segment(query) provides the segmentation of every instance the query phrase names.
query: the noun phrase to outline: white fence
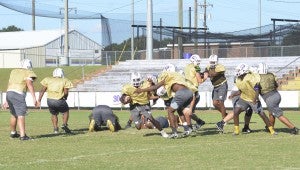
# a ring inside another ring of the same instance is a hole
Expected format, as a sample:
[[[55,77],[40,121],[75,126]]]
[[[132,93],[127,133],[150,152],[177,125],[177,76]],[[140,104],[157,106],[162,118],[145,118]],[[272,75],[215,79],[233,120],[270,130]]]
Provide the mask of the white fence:
[[[123,106],[119,100],[121,93],[119,92],[69,92],[69,96],[67,102],[70,108],[78,109],[87,108],[92,108],[98,105],[107,105],[113,108],[119,108],[128,107],[128,105]],[[279,91],[281,95],[282,99],[279,107],[286,108],[300,108],[300,91]],[[211,92],[200,92],[200,100],[197,106],[198,108],[205,109],[213,108],[211,97]],[[162,99],[159,99],[156,104],[151,107],[155,108],[164,108],[164,103]],[[29,107],[33,107],[32,96],[28,93],[26,99],[27,104]],[[232,108],[232,104],[231,100],[226,100],[224,105],[228,108]],[[41,103],[41,107],[47,107],[46,97],[46,93]],[[1,105],[5,100],[6,93],[1,93]],[[263,105],[265,108],[265,104],[263,101]],[[35,94],[38,96],[38,93]]]

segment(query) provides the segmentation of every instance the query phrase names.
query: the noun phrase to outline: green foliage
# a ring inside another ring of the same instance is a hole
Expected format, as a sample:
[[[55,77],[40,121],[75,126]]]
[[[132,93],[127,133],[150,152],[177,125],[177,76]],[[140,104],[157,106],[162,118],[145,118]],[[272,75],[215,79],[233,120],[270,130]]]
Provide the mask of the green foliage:
[[[112,133],[107,130],[98,132],[88,133],[88,116],[91,110],[71,110],[70,115],[69,128],[74,131],[74,135],[67,135],[63,133],[57,134],[52,133],[53,130],[49,110],[30,110],[29,114],[26,118],[26,129],[29,136],[35,139],[31,141],[23,141],[9,138],[9,111],[4,111],[0,112],[0,141],[2,146],[0,152],[0,165],[1,169],[115,169],[212,169],[300,169],[299,151],[300,135],[294,136],[289,134],[287,129],[280,121],[276,122],[276,128],[280,134],[276,136],[272,136],[264,131],[264,126],[263,122],[258,115],[253,115],[250,126],[254,132],[250,134],[242,134],[238,136],[232,136],[233,124],[230,123],[225,126],[225,134],[219,134],[216,129],[215,123],[220,120],[220,114],[213,110],[196,111],[202,113],[198,115],[207,122],[194,136],[181,139],[166,139],[162,138],[156,129],[143,129],[139,131],[133,128]],[[129,116],[129,110],[114,110],[115,114],[119,116],[121,125],[124,128]],[[288,118],[297,125],[300,125],[299,113],[290,111],[285,113]],[[166,111],[160,110],[152,110],[155,117],[159,115],[166,115]],[[59,117],[59,124],[61,124],[61,117]],[[242,121],[243,114],[239,117]],[[178,131],[183,132],[182,127]],[[166,131],[170,133],[169,127]]]
[[[124,51],[130,51],[131,49],[131,38],[128,39],[119,44],[114,43],[104,48],[105,51],[123,51],[124,48]],[[138,38],[134,38],[135,50],[145,50],[146,48],[146,36],[142,36]],[[164,39],[161,41],[154,39],[153,40],[153,48],[160,48],[168,46],[166,45],[172,43],[172,39],[168,38],[166,39]]]
[[[10,25],[12,26],[8,26],[7,28],[2,28],[0,31],[1,32],[9,32],[18,31],[22,31],[24,30],[13,25]]]
[[[300,45],[300,31],[293,31],[289,33],[283,38],[282,45],[286,46],[291,45]]]
[[[100,71],[101,70],[106,68],[106,66],[83,66],[85,67],[79,66],[65,66],[60,68],[64,69],[65,77],[66,77],[72,81],[74,83],[78,82],[84,78],[89,78],[93,74]],[[39,83],[42,79],[46,77],[51,76],[53,71],[56,67],[47,67],[43,68],[33,68],[33,70],[39,78],[34,82],[34,86],[36,91],[40,91],[41,87],[42,87],[40,83]],[[8,83],[10,73],[12,69],[10,68],[0,68],[0,91],[6,91]]]

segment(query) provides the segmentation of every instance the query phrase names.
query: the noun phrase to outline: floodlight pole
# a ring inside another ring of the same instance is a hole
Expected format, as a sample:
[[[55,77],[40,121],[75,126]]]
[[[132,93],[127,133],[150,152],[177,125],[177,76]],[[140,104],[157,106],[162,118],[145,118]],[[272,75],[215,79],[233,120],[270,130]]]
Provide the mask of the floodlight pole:
[[[148,60],[152,60],[153,50],[153,32],[152,27],[153,23],[151,22],[153,22],[152,15],[153,15],[152,10],[153,6],[152,8],[152,0],[147,0],[147,36],[146,47],[147,45],[146,54],[146,59]]]
[[[134,27],[132,27],[132,31],[131,42],[131,60],[134,60]],[[132,0],[132,25],[134,25],[134,0]]]
[[[63,59],[61,63],[63,65],[69,66],[69,34],[68,36],[69,29],[68,12],[69,8],[68,7],[68,0],[65,0],[65,11],[64,13],[65,23],[64,40],[64,55]]]
[[[35,31],[35,0],[32,0],[32,30]]]

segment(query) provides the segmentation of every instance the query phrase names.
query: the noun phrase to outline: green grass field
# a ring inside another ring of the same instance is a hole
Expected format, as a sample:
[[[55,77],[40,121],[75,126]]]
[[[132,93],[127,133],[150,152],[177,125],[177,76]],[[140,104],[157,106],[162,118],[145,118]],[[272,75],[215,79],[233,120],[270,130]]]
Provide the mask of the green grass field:
[[[207,122],[194,136],[180,139],[168,139],[162,138],[157,130],[144,129],[139,131],[134,128],[124,130],[114,133],[108,131],[92,132],[88,132],[88,118],[89,110],[71,110],[70,115],[69,127],[73,130],[74,135],[67,135],[63,133],[57,134],[52,134],[53,130],[50,119],[50,115],[47,110],[31,110],[26,119],[27,134],[35,139],[28,141],[21,141],[18,139],[11,139],[9,136],[9,119],[10,115],[8,111],[0,111],[0,143],[1,147],[0,156],[0,169],[117,169],[300,169],[300,135],[290,135],[288,130],[281,122],[277,121],[275,127],[279,133],[276,137],[265,132],[263,122],[257,115],[253,115],[251,122],[250,127],[254,132],[250,134],[242,134],[238,136],[232,136],[233,124],[231,123],[225,126],[225,133],[220,135],[215,127],[215,123],[220,120],[220,116],[215,110],[204,110],[198,111],[198,115]],[[300,123],[299,111],[286,111],[285,115],[299,127]],[[128,120],[129,114],[128,110],[116,110],[115,112],[119,117],[123,128]],[[167,113],[162,110],[153,110],[153,116],[164,115]],[[241,120],[243,120],[243,114],[241,114]],[[169,133],[171,129],[165,129]],[[243,122],[240,123],[242,128]],[[184,130],[180,128],[179,131]]]
[[[66,77],[69,79],[74,83],[76,83],[84,78],[88,78],[90,77],[94,74],[102,70],[106,69],[106,66],[83,66],[85,67],[79,66],[64,66],[62,67],[61,67],[64,71]],[[34,86],[36,91],[40,91],[42,86],[41,87],[40,81],[42,81],[45,77],[52,76],[52,74],[53,70],[57,67],[46,67],[42,68],[33,68],[33,70],[39,78],[34,82]],[[0,91],[1,91],[5,92],[7,88],[9,78],[12,68],[0,68]]]

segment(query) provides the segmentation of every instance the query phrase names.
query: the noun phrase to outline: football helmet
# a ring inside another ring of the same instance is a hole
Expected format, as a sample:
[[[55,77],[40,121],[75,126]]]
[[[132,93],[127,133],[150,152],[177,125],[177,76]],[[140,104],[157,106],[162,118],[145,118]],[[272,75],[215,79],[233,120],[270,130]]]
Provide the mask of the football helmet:
[[[60,68],[56,68],[53,72],[53,77],[57,77],[62,78],[64,77],[64,73],[62,69]]]
[[[193,54],[190,58],[191,63],[192,63],[196,66],[200,65],[201,59],[199,55],[195,54]]]
[[[254,66],[250,66],[249,69],[250,72],[254,73],[258,73],[258,68]]]
[[[32,64],[31,60],[27,59],[23,59],[23,61],[22,59],[20,63],[21,67],[22,68],[31,70],[32,68]]]
[[[218,64],[218,56],[216,55],[212,55],[209,57],[209,61],[210,65],[214,65]]]
[[[141,85],[142,79],[140,73],[135,72],[131,74],[131,82],[133,86],[138,87]]]
[[[153,75],[149,74],[147,76],[147,80],[153,82],[151,83],[157,84],[158,80],[157,79],[157,75]]]
[[[242,63],[238,65],[235,70],[236,76],[238,76],[238,77],[247,73],[249,73],[249,66],[243,63]]]
[[[267,74],[268,70],[268,66],[264,63],[259,63],[258,66],[257,70],[259,74]]]
[[[176,70],[176,69],[175,65],[174,65],[170,63],[168,63],[163,69],[163,71],[175,72]]]

